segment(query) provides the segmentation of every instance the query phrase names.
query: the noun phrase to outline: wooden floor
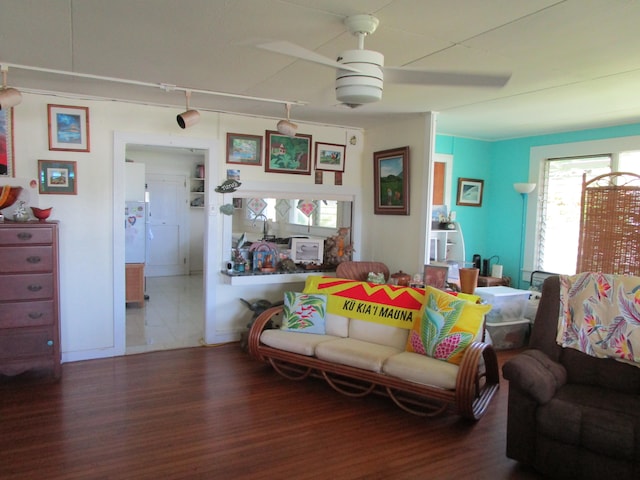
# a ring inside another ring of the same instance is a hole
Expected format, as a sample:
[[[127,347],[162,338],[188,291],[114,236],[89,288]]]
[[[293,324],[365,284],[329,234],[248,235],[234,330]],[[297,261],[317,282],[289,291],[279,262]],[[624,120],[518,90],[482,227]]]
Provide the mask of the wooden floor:
[[[374,396],[358,399],[345,398],[317,379],[295,382],[281,378],[267,366],[248,357],[235,343],[218,347],[202,347],[64,364],[62,381],[51,384],[31,384],[14,380],[0,383],[0,479],[333,479],[533,479],[542,478],[505,457],[505,434],[507,387],[504,381],[487,414],[475,425],[452,416],[426,420],[403,412],[387,398]],[[499,352],[501,363],[511,353]]]

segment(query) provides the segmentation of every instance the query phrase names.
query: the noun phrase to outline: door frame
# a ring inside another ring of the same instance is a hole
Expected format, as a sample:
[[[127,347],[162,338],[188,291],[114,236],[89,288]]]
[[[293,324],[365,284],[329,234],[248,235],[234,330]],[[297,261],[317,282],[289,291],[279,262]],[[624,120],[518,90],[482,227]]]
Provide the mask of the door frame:
[[[218,185],[218,171],[213,167],[218,145],[217,139],[210,139],[124,132],[114,132],[113,155],[113,250],[113,272],[114,278],[113,293],[114,303],[113,307],[114,349],[115,356],[126,355],[126,315],[125,290],[124,226],[122,220],[122,212],[125,199],[125,166],[127,145],[138,145],[181,148],[194,148],[204,151],[206,176],[205,187],[206,192],[211,192],[210,185]],[[215,337],[216,325],[214,311],[216,300],[215,276],[215,266],[221,263],[220,239],[214,233],[221,230],[221,218],[216,213],[215,203],[209,195],[205,208],[203,286],[204,338]],[[209,284],[213,288],[206,288]]]

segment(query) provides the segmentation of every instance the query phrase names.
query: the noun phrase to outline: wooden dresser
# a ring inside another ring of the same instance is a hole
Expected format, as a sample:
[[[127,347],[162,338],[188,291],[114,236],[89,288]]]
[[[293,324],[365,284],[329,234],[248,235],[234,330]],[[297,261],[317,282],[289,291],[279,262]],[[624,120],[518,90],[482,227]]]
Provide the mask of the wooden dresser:
[[[61,376],[61,351],[60,344],[58,272],[58,222],[5,222],[0,224],[0,375],[14,375],[33,370],[46,370],[56,379]]]

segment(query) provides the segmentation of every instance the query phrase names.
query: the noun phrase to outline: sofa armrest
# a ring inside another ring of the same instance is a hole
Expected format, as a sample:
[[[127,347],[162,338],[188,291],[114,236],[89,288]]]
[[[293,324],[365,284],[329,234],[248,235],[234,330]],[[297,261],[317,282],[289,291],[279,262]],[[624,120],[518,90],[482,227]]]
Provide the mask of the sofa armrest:
[[[546,354],[539,350],[533,349],[522,352],[505,363],[502,369],[504,378],[529,395],[539,403],[544,404],[551,400],[558,388],[566,383],[567,375],[566,369],[560,364],[550,359]]]
[[[261,361],[266,361],[259,352],[260,338],[262,333],[265,329],[270,328],[271,322],[275,316],[281,314],[283,310],[283,305],[279,305],[267,309],[256,318],[249,332],[248,341],[248,349],[251,356]]]

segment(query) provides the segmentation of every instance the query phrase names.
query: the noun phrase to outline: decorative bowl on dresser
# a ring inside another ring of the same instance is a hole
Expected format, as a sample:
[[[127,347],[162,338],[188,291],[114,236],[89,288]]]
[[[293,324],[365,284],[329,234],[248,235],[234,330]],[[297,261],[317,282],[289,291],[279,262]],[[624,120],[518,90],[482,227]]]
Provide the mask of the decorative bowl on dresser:
[[[61,376],[61,357],[59,324],[58,253],[58,222],[31,221],[27,222],[5,222],[0,224],[0,375],[14,376],[29,371],[47,370],[55,380]]]

